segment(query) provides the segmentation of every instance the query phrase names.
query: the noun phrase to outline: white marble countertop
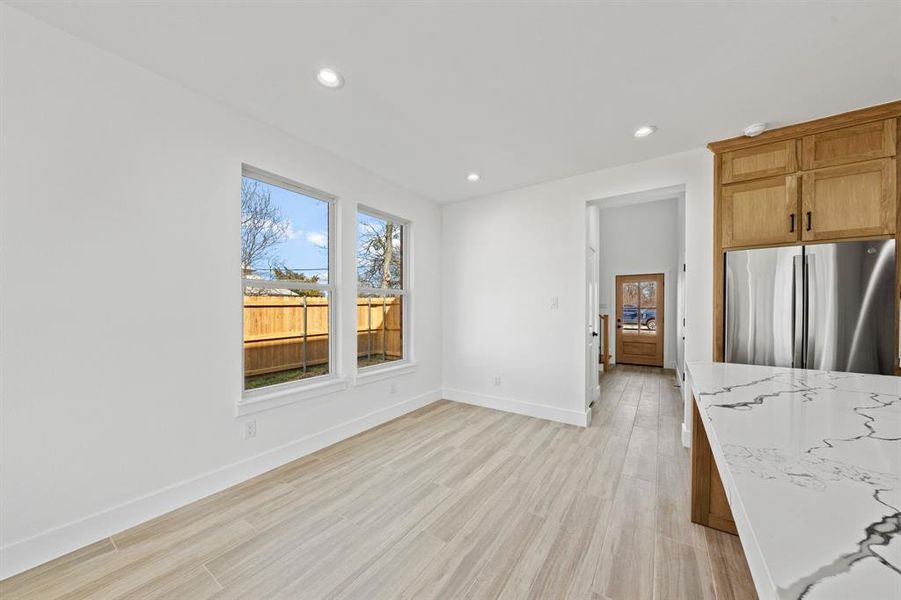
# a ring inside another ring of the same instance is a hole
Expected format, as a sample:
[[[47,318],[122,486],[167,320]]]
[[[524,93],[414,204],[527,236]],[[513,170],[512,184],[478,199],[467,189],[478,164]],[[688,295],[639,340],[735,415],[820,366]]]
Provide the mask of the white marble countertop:
[[[695,397],[756,586],[761,599],[901,599],[901,378],[895,377],[704,362],[688,363],[690,386]]]

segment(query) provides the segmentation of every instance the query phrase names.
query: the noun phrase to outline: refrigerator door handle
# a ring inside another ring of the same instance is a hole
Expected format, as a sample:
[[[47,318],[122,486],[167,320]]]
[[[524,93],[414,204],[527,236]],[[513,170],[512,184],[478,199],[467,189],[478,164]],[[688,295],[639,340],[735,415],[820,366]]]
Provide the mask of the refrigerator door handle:
[[[792,368],[803,368],[804,327],[805,323],[804,314],[804,283],[803,266],[804,256],[798,255],[793,257],[792,272],[792,292],[791,296],[792,308]]]
[[[803,335],[804,340],[803,349],[803,363],[802,367],[806,369],[814,368],[813,364],[816,359],[816,329],[808,326],[811,319],[811,311],[816,308],[814,295],[812,293],[816,284],[815,273],[815,268],[816,261],[814,256],[810,255],[805,252],[804,258],[803,279],[803,288],[804,292],[803,311],[804,328]]]

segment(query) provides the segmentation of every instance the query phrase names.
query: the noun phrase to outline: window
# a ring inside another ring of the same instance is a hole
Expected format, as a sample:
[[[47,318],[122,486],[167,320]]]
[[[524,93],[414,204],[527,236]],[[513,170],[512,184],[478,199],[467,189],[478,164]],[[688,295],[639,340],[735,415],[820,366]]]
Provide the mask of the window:
[[[408,340],[407,332],[409,296],[406,284],[406,267],[405,244],[409,230],[409,224],[399,219],[363,208],[358,214],[357,225],[357,277],[358,287],[356,316],[357,322],[357,363],[359,368],[371,367],[406,359]]]
[[[333,366],[334,342],[330,333],[335,330],[331,301],[333,294],[333,259],[330,247],[334,229],[332,205],[335,197],[246,166],[242,174],[241,276],[243,285],[243,322],[244,390],[249,391],[329,375]]]

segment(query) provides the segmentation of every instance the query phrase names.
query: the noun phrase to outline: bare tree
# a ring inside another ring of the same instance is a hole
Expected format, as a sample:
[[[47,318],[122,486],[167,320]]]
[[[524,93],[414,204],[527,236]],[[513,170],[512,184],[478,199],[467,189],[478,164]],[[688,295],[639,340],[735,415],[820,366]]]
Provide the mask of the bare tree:
[[[390,222],[386,222],[385,229],[383,237],[384,241],[384,254],[382,262],[382,287],[398,287],[391,285],[392,279],[392,275],[391,270],[393,265],[394,247],[393,233],[394,225]]]
[[[401,228],[390,222],[380,221],[377,223],[365,222],[361,224],[364,230],[360,232],[360,243],[357,256],[358,274],[358,282],[362,285],[375,288],[399,288],[401,284],[401,256],[399,250]]]
[[[272,201],[270,191],[258,181],[244,177],[242,181],[241,200],[242,204],[241,253],[242,270],[246,272],[257,267],[270,257],[271,249],[286,239],[290,224],[281,211]]]

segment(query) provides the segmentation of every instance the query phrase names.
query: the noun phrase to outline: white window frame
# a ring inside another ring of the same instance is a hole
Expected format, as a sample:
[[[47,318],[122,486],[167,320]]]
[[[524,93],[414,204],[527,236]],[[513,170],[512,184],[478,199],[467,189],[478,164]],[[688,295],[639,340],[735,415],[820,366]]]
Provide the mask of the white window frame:
[[[376,288],[359,285],[356,267],[354,273],[356,288],[355,305],[361,294],[369,294],[382,297],[391,296],[398,296],[402,298],[402,347],[403,357],[399,360],[363,367],[358,366],[359,362],[356,329],[356,316],[354,320],[355,341],[354,356],[358,383],[366,383],[380,380],[410,372],[415,369],[416,363],[413,356],[411,307],[412,303],[412,251],[413,226],[410,221],[382,211],[362,205],[358,205],[354,220],[356,225],[359,213],[391,222],[401,227],[402,254],[401,261],[401,288]],[[354,256],[356,257],[358,249],[358,235],[354,237]]]
[[[341,376],[338,368],[339,310],[338,287],[336,283],[337,272],[336,268],[339,245],[337,230],[337,196],[302,184],[243,163],[241,177],[247,177],[328,203],[328,275],[326,284],[295,281],[284,281],[249,279],[241,277],[241,299],[243,307],[244,290],[247,286],[259,288],[281,289],[316,290],[326,292],[329,300],[329,373],[323,375],[246,390],[244,379],[244,356],[243,311],[242,307],[241,362],[241,395],[236,411],[239,416],[325,394],[347,388],[347,379]]]

